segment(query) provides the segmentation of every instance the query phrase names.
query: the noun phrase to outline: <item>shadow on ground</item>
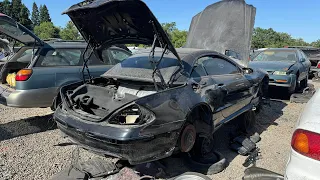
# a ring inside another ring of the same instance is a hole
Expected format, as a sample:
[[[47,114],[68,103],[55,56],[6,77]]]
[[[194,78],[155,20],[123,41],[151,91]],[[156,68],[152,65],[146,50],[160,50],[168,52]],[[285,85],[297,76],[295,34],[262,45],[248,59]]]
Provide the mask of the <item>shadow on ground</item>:
[[[17,137],[43,132],[48,130],[52,130],[57,128],[55,123],[52,119],[52,114],[48,114],[50,115],[41,116],[37,116],[19,120],[6,123],[7,124],[0,124],[0,141],[11,139]]]
[[[270,105],[263,105],[261,112],[257,116],[257,122],[255,127],[249,135],[253,134],[256,132],[260,134],[266,130],[270,126],[276,126],[278,125],[275,121],[281,116],[283,115],[283,109],[287,104],[281,101],[270,101]],[[215,132],[215,149],[222,154],[226,159],[228,163],[232,161],[239,154],[229,149],[229,142],[231,141],[231,137],[238,131],[235,123],[231,122],[226,124]],[[166,174],[165,178],[169,178],[177,176],[186,172],[193,171],[187,167],[181,155],[176,155],[171,157],[164,159],[160,161],[164,167]]]

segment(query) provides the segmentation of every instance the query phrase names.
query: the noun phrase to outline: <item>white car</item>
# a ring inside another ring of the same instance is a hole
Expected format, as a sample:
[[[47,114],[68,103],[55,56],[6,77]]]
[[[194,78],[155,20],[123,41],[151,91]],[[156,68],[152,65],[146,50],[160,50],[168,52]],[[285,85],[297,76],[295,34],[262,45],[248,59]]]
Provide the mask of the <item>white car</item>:
[[[317,91],[309,101],[306,106],[297,123],[295,131],[293,135],[291,144],[292,148],[288,163],[286,169],[285,175],[285,179],[292,180],[320,180],[320,91]]]

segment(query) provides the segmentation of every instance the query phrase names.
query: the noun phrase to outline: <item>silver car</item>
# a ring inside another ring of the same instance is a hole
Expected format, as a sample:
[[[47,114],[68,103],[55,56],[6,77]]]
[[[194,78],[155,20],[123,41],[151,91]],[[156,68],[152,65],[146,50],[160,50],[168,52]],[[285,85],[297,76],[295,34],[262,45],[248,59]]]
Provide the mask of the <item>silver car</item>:
[[[105,61],[101,62],[95,55],[91,55],[90,58],[87,58],[90,52],[86,42],[82,41],[69,41],[55,40],[44,42],[23,26],[6,15],[0,14],[0,32],[26,45],[18,50],[13,57],[6,62],[0,62],[1,71],[0,72],[0,103],[7,106],[28,108],[35,107],[47,107],[51,106],[53,100],[61,87],[67,84],[83,80],[87,80],[92,77],[98,77],[114,65],[132,54],[120,47],[111,47],[101,53]],[[87,60],[88,69],[83,69],[84,59]]]

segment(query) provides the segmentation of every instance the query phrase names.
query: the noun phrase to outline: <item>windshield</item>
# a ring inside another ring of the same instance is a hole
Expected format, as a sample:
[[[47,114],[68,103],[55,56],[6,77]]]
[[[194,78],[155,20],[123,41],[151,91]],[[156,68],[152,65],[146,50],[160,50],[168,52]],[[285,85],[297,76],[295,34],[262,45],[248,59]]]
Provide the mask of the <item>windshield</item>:
[[[260,53],[252,60],[255,61],[297,61],[297,59],[295,51],[278,51],[268,50]]]

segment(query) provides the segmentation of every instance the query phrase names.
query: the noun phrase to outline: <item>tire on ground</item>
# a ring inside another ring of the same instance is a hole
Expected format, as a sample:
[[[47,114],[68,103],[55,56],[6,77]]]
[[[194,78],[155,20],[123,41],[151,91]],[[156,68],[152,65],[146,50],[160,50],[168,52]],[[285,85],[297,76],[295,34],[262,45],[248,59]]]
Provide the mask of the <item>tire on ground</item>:
[[[256,123],[256,116],[254,111],[250,110],[251,111],[248,111],[239,116],[235,121],[237,121],[236,124],[238,126],[239,130],[245,133],[247,133],[251,132],[251,131],[254,127]]]
[[[185,154],[184,161],[187,166],[193,171],[194,171],[205,174],[210,175],[216,174],[222,171],[226,168],[227,161],[226,160],[221,153],[220,153],[216,151],[213,151],[205,157],[198,157],[190,156],[190,154]]]

